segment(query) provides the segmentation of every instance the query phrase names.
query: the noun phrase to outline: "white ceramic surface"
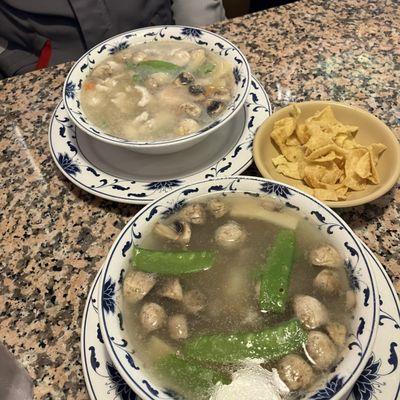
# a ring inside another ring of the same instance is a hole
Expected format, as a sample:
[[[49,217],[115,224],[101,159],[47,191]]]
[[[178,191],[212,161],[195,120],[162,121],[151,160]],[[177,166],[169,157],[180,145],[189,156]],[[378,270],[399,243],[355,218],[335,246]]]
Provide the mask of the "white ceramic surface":
[[[155,201],[140,211],[130,220],[116,240],[107,257],[99,289],[99,297],[100,325],[106,347],[115,366],[125,381],[145,399],[171,399],[169,388],[161,387],[153,383],[143,367],[140,359],[133,354],[134,348],[126,331],[121,328],[123,321],[121,292],[124,272],[129,268],[129,255],[134,245],[140,245],[142,239],[158,220],[178,210],[187,203],[205,195],[215,194],[240,193],[271,196],[295,213],[306,218],[320,230],[322,235],[339,250],[344,257],[350,284],[356,295],[357,303],[352,321],[344,358],[328,376],[326,381],[314,392],[309,395],[309,400],[342,399],[345,394],[349,392],[369,359],[377,331],[379,306],[377,289],[372,268],[369,264],[366,252],[360,245],[356,236],[340,217],[322,203],[292,187],[255,177],[237,176],[238,177],[220,178],[195,183],[179,188]]]
[[[195,181],[214,177],[234,175],[242,172],[252,163],[252,144],[256,130],[271,113],[271,106],[266,92],[256,79],[252,78],[250,91],[245,104],[239,112],[213,135],[197,145],[179,153],[160,156],[154,156],[137,153],[115,146],[110,146],[83,133],[73,123],[61,102],[53,113],[49,128],[49,147],[55,163],[62,173],[71,181],[82,189],[94,195],[113,201],[136,204],[146,204],[176,188]]]

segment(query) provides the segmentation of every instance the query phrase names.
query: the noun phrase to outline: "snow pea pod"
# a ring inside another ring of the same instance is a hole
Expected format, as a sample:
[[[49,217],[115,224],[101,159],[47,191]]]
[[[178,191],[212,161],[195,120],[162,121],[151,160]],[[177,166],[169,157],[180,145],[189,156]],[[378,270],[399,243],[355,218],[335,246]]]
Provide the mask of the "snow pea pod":
[[[173,354],[171,354],[161,359],[158,364],[157,367],[158,372],[183,391],[192,393],[198,396],[204,395],[207,390],[218,382],[225,384],[229,384],[231,380],[228,375],[200,365],[191,361],[189,362]]]
[[[260,291],[259,304],[262,312],[267,312],[282,313],[285,311],[288,299],[288,292],[292,268],[294,260],[295,244],[295,234],[293,230],[284,229],[279,232],[267,257],[260,279]]]
[[[134,268],[141,271],[157,273],[163,275],[176,275],[197,272],[209,269],[214,265],[216,257],[216,253],[212,251],[164,251],[144,249],[136,246],[133,251],[133,256],[131,261]]]
[[[184,356],[202,362],[227,363],[235,363],[248,358],[255,359],[261,359],[265,362],[276,360],[292,352],[299,350],[307,340],[307,331],[303,328],[298,320],[293,319],[257,332],[207,335],[201,336],[187,340],[183,345],[182,349]]]

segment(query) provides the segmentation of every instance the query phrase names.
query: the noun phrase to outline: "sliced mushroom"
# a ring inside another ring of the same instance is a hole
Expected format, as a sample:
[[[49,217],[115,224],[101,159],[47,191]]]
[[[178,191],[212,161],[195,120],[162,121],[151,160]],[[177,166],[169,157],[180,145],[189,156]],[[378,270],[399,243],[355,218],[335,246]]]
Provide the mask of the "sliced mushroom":
[[[158,294],[163,297],[166,297],[174,300],[181,301],[183,298],[183,293],[179,278],[168,278],[163,284],[159,290],[158,289]]]
[[[230,221],[225,224],[221,226],[216,230],[215,235],[215,240],[218,245],[226,249],[230,249],[239,248],[240,244],[244,242],[247,236],[245,231],[236,221]]]
[[[179,86],[184,85],[188,85],[194,82],[195,80],[194,76],[189,72],[181,72],[177,77],[175,81],[175,85],[176,84]]]
[[[318,266],[336,268],[340,267],[343,263],[343,261],[337,250],[333,247],[329,245],[322,245],[312,250],[310,254],[310,261],[313,265]]]
[[[220,218],[223,216],[229,211],[227,206],[224,202],[217,198],[212,198],[207,204],[207,208],[210,212],[215,218]]]
[[[213,117],[221,113],[223,110],[225,106],[224,103],[218,100],[211,100],[207,102],[206,106],[207,114],[212,117]]]
[[[161,306],[156,303],[145,303],[142,307],[140,313],[140,321],[144,329],[148,332],[153,331],[159,329],[164,326],[166,322],[167,316],[164,310]]]
[[[325,328],[328,333],[328,334],[335,344],[339,346],[344,346],[346,341],[347,330],[345,326],[342,324],[338,322],[332,322],[327,324]]]
[[[198,105],[193,103],[185,102],[180,105],[178,109],[179,109],[179,111],[184,113],[189,116],[192,117],[196,118],[200,116],[202,111],[201,112],[201,108]]]
[[[180,216],[183,221],[194,224],[198,224],[200,225],[205,223],[206,219],[206,215],[205,210],[202,204],[198,203],[194,203],[186,206],[180,211]]]
[[[185,245],[189,243],[191,238],[191,229],[189,223],[182,221],[174,221],[174,224],[167,225],[160,223],[156,223],[153,229],[154,232],[158,235],[165,238]]]
[[[180,121],[178,126],[176,129],[176,133],[180,136],[182,136],[190,134],[195,132],[199,129],[199,125],[195,120],[187,118],[184,119]]]
[[[206,299],[205,295],[198,290],[197,289],[193,289],[183,294],[183,300],[182,300],[185,308],[189,313],[193,314],[197,314],[205,308],[206,303]]]
[[[279,376],[285,384],[286,384],[290,391],[295,391],[306,388],[312,382],[314,375],[312,368],[303,358],[298,355],[294,354],[289,354],[280,360],[277,367],[278,372]]]
[[[316,368],[321,370],[325,370],[332,366],[337,358],[338,353],[335,345],[329,337],[325,333],[318,331],[311,331],[309,334],[306,345],[307,355],[312,363]]]
[[[149,291],[153,288],[157,280],[156,275],[139,271],[132,271],[127,274],[124,280],[123,287],[123,293],[127,301],[134,303],[144,298]]]
[[[313,286],[316,290],[322,294],[330,296],[335,296],[339,295],[341,291],[341,287],[340,280],[338,274],[335,270],[324,269],[314,278],[313,282]]]
[[[202,96],[202,98],[203,98],[206,91],[204,87],[200,85],[190,85],[189,88],[189,93],[196,97],[198,96]]]
[[[328,321],[328,311],[324,305],[319,301],[315,298],[307,295],[299,295],[294,297],[294,311],[296,315],[306,328],[310,329],[314,329],[327,323]]]
[[[356,296],[354,291],[352,290],[347,290],[346,293],[345,307],[346,311],[350,311],[353,310],[356,305]]]
[[[171,338],[176,340],[185,339],[188,337],[188,328],[186,316],[183,314],[177,314],[170,317],[169,316],[168,325],[168,330]]]

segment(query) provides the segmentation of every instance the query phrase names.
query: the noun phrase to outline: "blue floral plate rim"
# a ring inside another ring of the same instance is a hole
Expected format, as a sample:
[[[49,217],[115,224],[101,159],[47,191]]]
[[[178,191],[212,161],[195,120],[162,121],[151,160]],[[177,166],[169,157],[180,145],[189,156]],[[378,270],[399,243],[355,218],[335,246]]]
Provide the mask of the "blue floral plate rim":
[[[135,181],[133,176],[131,180],[119,178],[101,170],[87,159],[81,151],[77,142],[75,132],[77,128],[70,119],[61,100],[53,112],[49,125],[48,138],[51,155],[57,167],[67,179],[83,190],[93,195],[112,201],[130,204],[148,204],[167,192],[189,183],[207,178],[236,175],[241,173],[250,166],[253,160],[252,149],[253,139],[258,128],[266,118],[272,114],[272,107],[268,95],[259,80],[252,75],[250,90],[244,106],[245,114],[245,127],[236,145],[226,153],[223,158],[203,170],[179,179],[162,180],[150,182]]]

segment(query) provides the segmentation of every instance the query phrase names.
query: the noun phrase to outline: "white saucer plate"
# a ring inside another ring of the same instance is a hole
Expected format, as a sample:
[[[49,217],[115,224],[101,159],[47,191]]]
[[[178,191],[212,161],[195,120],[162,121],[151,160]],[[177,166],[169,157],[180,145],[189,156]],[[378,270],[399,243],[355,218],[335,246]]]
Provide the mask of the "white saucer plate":
[[[356,383],[348,400],[398,400],[400,395],[400,368],[398,364],[400,339],[400,303],[396,292],[390,280],[383,267],[369,249],[364,245],[370,256],[369,261],[376,266],[376,280],[379,288],[380,298],[380,319],[377,337],[373,352],[364,370]],[[141,400],[123,380],[113,365],[107,353],[100,331],[97,304],[98,283],[101,273],[100,269],[90,289],[83,316],[81,335],[81,354],[83,370],[87,389],[91,400]],[[326,394],[322,399],[329,399],[329,393]]]
[[[251,82],[249,94],[243,107],[235,116],[216,132],[195,146],[177,153],[162,155],[148,155],[138,153],[102,142],[82,132],[71,121],[62,102],[56,107],[51,119],[49,129],[49,144],[51,153],[56,165],[67,178],[82,189],[96,196],[118,202],[136,204],[146,204],[175,188],[209,178],[236,175],[244,171],[252,162],[252,145],[254,136],[258,128],[272,112],[270,101],[262,85],[253,77]]]

